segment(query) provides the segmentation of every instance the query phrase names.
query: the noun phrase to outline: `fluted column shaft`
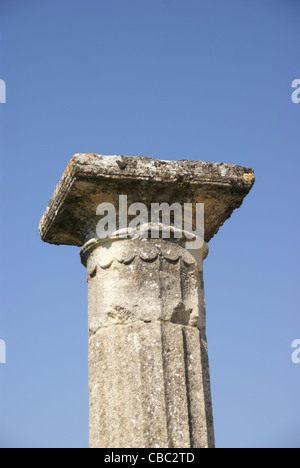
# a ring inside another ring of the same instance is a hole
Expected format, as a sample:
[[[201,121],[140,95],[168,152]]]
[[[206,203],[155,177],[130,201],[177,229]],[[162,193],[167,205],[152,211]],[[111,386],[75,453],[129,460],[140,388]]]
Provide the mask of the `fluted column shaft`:
[[[206,246],[194,255],[175,241],[146,239],[105,241],[92,240],[82,248],[82,260],[87,267],[89,290],[89,334],[90,412],[90,446],[109,448],[199,448],[212,447],[214,443],[210,386],[205,328],[205,308],[203,286],[202,259],[207,253]]]

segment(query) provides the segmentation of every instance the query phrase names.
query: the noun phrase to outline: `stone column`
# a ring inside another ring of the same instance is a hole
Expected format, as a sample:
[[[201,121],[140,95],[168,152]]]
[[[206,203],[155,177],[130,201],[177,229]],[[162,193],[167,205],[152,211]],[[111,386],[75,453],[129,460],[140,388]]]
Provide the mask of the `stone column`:
[[[95,233],[97,223],[96,208],[99,203],[110,202],[117,207],[119,194],[127,194],[129,203],[142,202],[148,206],[155,202],[205,203],[205,241],[209,241],[223,223],[242,202],[254,183],[253,171],[249,169],[220,164],[157,161],[146,158],[118,157],[104,157],[96,155],[75,155],[57,188],[40,225],[41,239],[51,243],[83,246],[81,252],[82,263],[87,267],[89,303],[89,372],[90,394],[90,446],[108,448],[209,448],[214,446],[214,436],[205,322],[205,306],[203,284],[203,261],[209,252],[205,242],[199,251],[187,250],[184,239],[128,238],[123,238],[117,230],[111,239],[100,240]]]
[[[211,401],[205,329],[205,312],[202,273],[202,259],[208,254],[206,245],[198,254],[198,260],[178,243],[163,239],[155,240],[149,239],[119,240],[110,241],[91,240],[84,246],[81,253],[83,263],[87,266],[89,289],[89,321],[90,341],[89,345],[90,379],[90,435],[91,447],[145,447],[149,448],[162,447],[169,448],[210,447],[214,445]]]

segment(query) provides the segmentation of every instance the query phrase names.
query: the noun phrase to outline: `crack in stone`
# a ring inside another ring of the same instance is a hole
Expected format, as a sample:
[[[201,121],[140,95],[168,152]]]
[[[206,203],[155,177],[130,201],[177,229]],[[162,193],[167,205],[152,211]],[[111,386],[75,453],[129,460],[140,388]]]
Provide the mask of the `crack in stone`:
[[[128,323],[114,323],[109,325],[105,325],[97,327],[97,329],[93,330],[89,329],[89,337],[91,338],[101,331],[101,330],[106,329],[112,328],[116,326],[121,327],[129,327],[133,325],[138,323],[145,324],[150,324],[161,323],[159,324],[172,323],[173,325],[177,325],[188,328],[195,330],[194,329],[198,327],[187,324],[184,324],[176,322],[173,322],[169,320],[158,319],[154,320],[142,320],[138,319]]]

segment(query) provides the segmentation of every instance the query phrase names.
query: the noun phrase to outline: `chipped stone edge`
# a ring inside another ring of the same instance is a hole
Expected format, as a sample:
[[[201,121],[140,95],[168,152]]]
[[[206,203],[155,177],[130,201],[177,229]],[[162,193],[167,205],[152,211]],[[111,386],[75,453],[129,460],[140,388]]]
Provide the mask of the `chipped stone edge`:
[[[193,164],[200,168],[201,166],[213,169],[217,172],[209,178],[204,178],[201,174],[197,174],[184,183],[191,185],[211,185],[227,187],[232,187],[236,191],[243,194],[243,198],[249,193],[255,182],[255,177],[253,169],[235,165],[220,163],[211,163],[200,161],[167,161],[146,157],[122,156],[105,156],[92,153],[78,153],[72,157],[57,186],[45,212],[42,217],[39,226],[39,231],[41,239],[46,242],[47,235],[57,214],[60,210],[66,197],[76,180],[91,180],[96,179],[103,180],[120,178],[120,174],[124,179],[145,181],[154,179],[157,182],[172,183],[189,172],[183,166],[188,163],[190,168]],[[125,170],[129,162],[140,166],[138,174],[134,173],[126,174]],[[168,171],[161,177],[158,170],[163,166],[168,166]],[[82,245],[78,240],[74,239],[70,245],[81,247]],[[152,166],[152,171],[146,170],[147,164]],[[181,174],[178,173],[178,165],[181,169]],[[102,170],[95,171],[95,166]],[[117,163],[118,170],[114,169]],[[177,166],[177,170],[172,167]],[[237,170],[238,174],[234,173]]]
[[[114,261],[124,265],[130,265],[137,258],[147,263],[155,261],[160,257],[171,263],[177,264],[181,259],[187,266],[197,266],[201,271],[202,267],[202,261],[206,259],[210,250],[206,243],[203,244],[202,248],[195,252],[193,250],[187,251],[180,243],[172,239],[167,240],[165,239],[152,239],[150,245],[148,240],[144,245],[146,252],[140,243],[139,246],[134,239],[121,239],[116,237],[111,239],[92,239],[85,244],[80,251],[81,261],[86,268],[88,258],[97,248],[109,243],[113,244],[117,242],[121,243],[126,242],[128,247],[129,245],[133,246],[131,253],[125,257],[122,251],[118,256],[118,252],[114,252],[101,263],[98,260],[97,265],[102,269],[108,269],[113,265]],[[167,250],[171,243],[176,246],[177,250],[172,256]],[[143,240],[139,240],[143,243]],[[149,244],[151,247],[149,250]]]

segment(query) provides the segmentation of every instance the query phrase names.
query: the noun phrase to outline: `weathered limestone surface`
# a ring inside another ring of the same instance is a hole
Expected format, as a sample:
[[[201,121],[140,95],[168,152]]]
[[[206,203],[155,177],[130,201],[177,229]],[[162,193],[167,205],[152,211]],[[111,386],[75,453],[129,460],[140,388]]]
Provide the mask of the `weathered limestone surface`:
[[[208,253],[207,244],[198,250],[186,250],[184,239],[121,239],[117,232],[113,239],[99,240],[94,232],[97,222],[96,209],[99,203],[109,202],[118,206],[119,194],[128,195],[128,203],[141,202],[149,206],[154,202],[205,203],[205,239],[207,243],[234,210],[239,207],[254,183],[254,175],[251,169],[228,165],[186,161],[168,162],[136,157],[85,155],[80,154],[73,157],[54,194],[40,224],[41,237],[45,242],[82,246],[81,259],[87,270],[89,297],[89,372],[90,394],[90,446],[94,448],[205,448],[214,446],[214,435],[206,331],[206,318],[203,279],[203,261]]]
[[[152,203],[172,202],[185,203],[205,203],[205,241],[208,242],[217,233],[219,228],[231,215],[233,211],[241,206],[244,198],[253,186],[255,178],[252,169],[226,164],[213,164],[200,161],[196,162],[188,161],[162,161],[149,158],[118,156],[105,157],[93,154],[77,154],[71,160],[62,178],[57,187],[40,224],[40,233],[43,240],[50,243],[82,246],[86,242],[95,236],[95,227],[99,219],[96,215],[96,209],[99,204],[107,202],[117,206],[119,202],[118,198],[120,194],[128,195],[128,203],[141,202],[148,206]]]
[[[91,333],[96,333],[100,327],[128,324],[138,321],[149,322],[157,320],[168,321],[189,326],[204,327],[205,323],[204,308],[204,298],[202,274],[202,255],[206,257],[208,251],[205,244],[197,259],[178,243],[159,239],[134,239],[136,240],[102,241],[92,241],[82,251],[82,260],[87,267],[89,287],[89,324]]]
[[[212,414],[205,326],[205,310],[202,268],[202,258],[208,254],[205,245],[197,259],[178,243],[164,240],[137,240],[94,241],[82,250],[82,259],[87,266],[89,289],[90,375],[90,402],[91,406],[90,437],[92,447],[162,447],[167,448],[210,447],[214,446]]]
[[[185,448],[196,447],[200,448],[213,447],[214,443],[211,401],[205,336],[201,347],[199,329],[178,325],[168,322],[157,321],[147,324],[140,322],[103,328],[90,338],[90,447],[119,448]]]

